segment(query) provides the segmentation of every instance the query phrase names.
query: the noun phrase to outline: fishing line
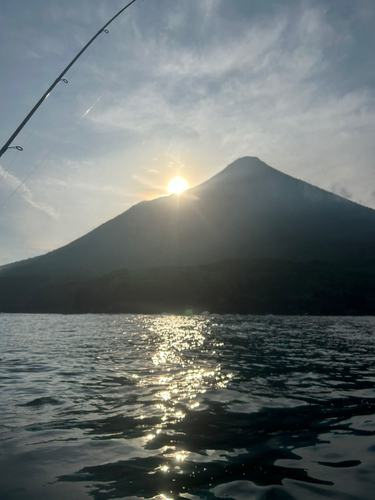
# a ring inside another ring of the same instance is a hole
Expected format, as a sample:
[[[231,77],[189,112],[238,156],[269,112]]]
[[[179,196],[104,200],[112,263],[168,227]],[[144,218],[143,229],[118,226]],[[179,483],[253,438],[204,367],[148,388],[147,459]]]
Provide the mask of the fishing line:
[[[92,45],[86,56],[82,61],[77,67],[73,68],[73,72],[69,74],[69,78],[73,78],[79,71],[82,66],[105,39],[105,37],[100,37],[96,43]],[[45,111],[30,133],[26,139],[22,144],[23,148],[27,143],[43,119],[50,110],[57,99],[60,95],[63,87],[60,87],[60,90],[55,94],[51,103],[49,107]],[[0,178],[0,183],[6,178],[6,174],[11,170],[11,168],[17,159],[20,152],[20,150],[17,150],[17,153],[7,168],[3,172]],[[113,31],[121,23],[123,22],[125,18],[129,15],[129,12],[125,12],[124,16],[119,16],[119,18],[113,25]],[[60,82],[68,83],[68,80],[63,79]],[[46,96],[45,101],[50,97],[50,93]],[[105,30],[105,33],[108,34],[110,30]],[[72,127],[74,128],[78,122]],[[63,135],[62,141],[65,137]]]
[[[53,95],[53,99],[50,104],[32,130],[26,139],[22,144],[23,149],[35,131],[38,126],[51,108],[61,93],[62,89],[60,86],[60,90]],[[17,150],[17,153],[10,164],[6,170],[4,170],[3,174],[0,178],[0,184],[6,175],[10,170],[13,164],[17,158],[20,152],[21,151]],[[50,98],[48,96],[46,99]]]
[[[107,38],[103,36],[103,37],[99,38],[97,42],[93,45],[91,49],[89,49],[88,53],[86,56],[78,66],[73,68],[72,73],[68,72],[69,80],[70,80],[74,78],[76,76],[80,69],[87,61],[93,53]],[[125,18],[130,15],[129,11],[128,11],[115,22],[114,22],[112,26],[111,31],[114,31],[117,26],[124,21]],[[107,34],[110,34],[110,30],[109,33]]]
[[[62,91],[63,87],[61,85],[60,88],[56,93],[53,93],[53,99],[50,104],[47,108],[26,139],[22,144],[23,149],[43,119],[47,114],[50,110],[57,99],[60,95]],[[71,76],[74,76],[99,44],[103,41],[102,37],[97,44],[92,47],[87,56],[77,68],[76,67]],[[18,149],[17,153],[10,164],[6,170],[4,170],[3,174],[0,178],[0,184],[4,178],[11,168],[13,164],[17,158],[20,152]],[[49,99],[51,94],[49,94],[45,100]]]
[[[7,168],[8,169],[3,169],[3,173],[0,179],[0,184],[1,182],[5,176],[9,171],[11,167],[17,158],[20,152],[18,149],[17,152],[10,164]]]
[[[74,63],[101,33],[109,34],[107,26],[118,18],[117,22],[113,26],[114,29],[122,22],[129,13],[127,11],[124,16],[120,15],[137,0],[132,0],[103,26],[89,42],[84,47],[64,70],[38,102],[18,128],[0,151],[0,156],[10,147],[10,143],[18,134],[38,108],[50,95],[55,86],[62,81],[68,83],[67,79],[62,78],[68,71]],[[91,110],[109,89],[114,84],[112,83],[76,122],[73,126],[59,141],[52,149],[35,167],[0,206],[1,209],[26,182],[31,176],[44,162],[71,132],[76,126]],[[23,145],[25,145],[31,137],[38,126],[52,106],[62,91],[62,86],[61,89],[56,95],[48,108],[36,124],[27,138]],[[87,56],[78,67],[74,69],[73,75],[75,75],[95,49],[102,43],[105,37],[101,37],[97,43],[93,45]],[[22,149],[17,148],[18,152],[0,179],[0,183],[6,175],[17,158],[18,154]]]
[[[18,186],[8,197],[0,206],[0,210],[25,183],[31,176],[44,162],[53,152],[61,143],[73,130],[80,121],[86,116],[109,89],[113,84],[111,84],[94,102],[76,122],[73,126],[60,140],[53,148],[35,167],[27,176]]]
[[[78,72],[83,65],[97,48],[102,44],[106,37],[100,37],[96,43],[92,45],[86,56],[78,66],[73,69],[72,73],[69,73],[69,79],[74,77]],[[53,99],[49,106],[45,111],[30,133],[26,139],[22,144],[23,149],[43,119],[47,114],[50,110],[57,99],[60,95],[62,91],[63,86],[60,86],[60,90],[53,95]],[[2,175],[0,178],[0,184],[6,176],[6,174],[10,171],[12,166],[16,160],[20,152],[18,149],[17,153],[13,159],[8,167],[4,170]],[[130,14],[127,12],[122,16],[120,16],[118,20],[113,25],[113,30]],[[44,99],[46,100],[50,98],[50,94]],[[67,81],[63,83],[69,83]]]
[[[119,19],[115,22],[114,22],[112,30],[113,29],[115,29],[118,25],[122,23],[126,17],[130,14],[129,10],[128,12],[125,12],[125,14],[121,16],[119,16]]]
[[[18,147],[16,146],[11,146],[13,140],[17,137],[19,133],[37,110],[58,84],[61,81],[65,81],[64,76],[79,58],[98,37],[103,33],[108,34],[109,30],[106,28],[114,21],[129,7],[137,1],[135,0],[131,0],[128,4],[118,11],[116,15],[111,18],[87,43],[78,53],[54,81],[32,109],[18,127],[8,140],[0,150],[0,158],[9,148]]]
[[[68,73],[69,79],[73,78],[78,72],[79,70],[88,59],[97,47],[104,41],[105,37],[101,37],[103,38],[99,38],[98,40],[91,48],[88,52],[86,56],[77,67],[74,67],[71,73]]]

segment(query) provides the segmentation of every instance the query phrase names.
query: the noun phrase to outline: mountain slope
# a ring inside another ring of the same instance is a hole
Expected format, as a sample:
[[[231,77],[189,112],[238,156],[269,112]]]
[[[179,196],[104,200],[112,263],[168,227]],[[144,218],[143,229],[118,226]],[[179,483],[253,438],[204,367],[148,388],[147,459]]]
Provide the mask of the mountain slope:
[[[375,315],[375,261],[346,261],[337,263],[310,261],[296,261],[261,259],[237,259],[201,266],[175,267],[170,266],[116,271],[100,277],[84,280],[73,280],[68,283],[57,282],[41,285],[31,293],[14,280],[9,280],[8,286],[0,289],[0,312],[45,313],[140,313],[149,314],[167,312],[174,314],[198,314],[204,311],[219,313],[264,314],[363,315]],[[16,294],[12,296],[12,290],[16,290]],[[27,285],[26,277],[22,282]]]
[[[74,276],[100,276],[116,270],[163,266],[187,266],[207,264],[235,258],[271,258],[295,260],[336,260],[362,257],[375,258],[375,211],[361,206],[286,175],[268,166],[257,158],[246,157],[236,161],[211,179],[179,196],[173,195],[138,204],[79,239],[49,254],[1,268],[0,279],[15,276],[36,277],[46,280],[62,277],[67,280]]]

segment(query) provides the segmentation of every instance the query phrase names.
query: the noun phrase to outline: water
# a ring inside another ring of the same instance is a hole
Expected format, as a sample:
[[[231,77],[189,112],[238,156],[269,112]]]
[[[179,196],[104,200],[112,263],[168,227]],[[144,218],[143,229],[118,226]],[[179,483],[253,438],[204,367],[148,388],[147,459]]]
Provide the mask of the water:
[[[244,499],[375,499],[375,318],[348,318],[197,316],[191,317],[127,315],[62,316],[58,315],[0,315],[0,500],[115,499]]]

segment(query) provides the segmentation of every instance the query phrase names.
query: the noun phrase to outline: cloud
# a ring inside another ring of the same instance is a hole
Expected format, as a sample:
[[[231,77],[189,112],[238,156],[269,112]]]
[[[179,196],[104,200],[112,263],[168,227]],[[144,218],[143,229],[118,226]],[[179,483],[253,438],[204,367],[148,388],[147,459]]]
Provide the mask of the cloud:
[[[151,196],[153,197],[158,196],[162,196],[167,195],[168,191],[166,187],[161,185],[157,185],[153,182],[151,182],[143,177],[138,175],[132,175],[132,177],[138,184],[147,189],[141,189],[140,192],[141,192],[149,198]]]
[[[59,213],[51,206],[42,202],[35,200],[32,193],[25,183],[20,186],[21,182],[17,177],[5,171],[3,167],[0,164],[0,178],[14,191],[18,189],[15,195],[19,194],[26,202],[37,210],[45,214],[54,219],[59,219]]]
[[[117,186],[97,184],[90,182],[77,181],[77,180],[66,181],[59,179],[52,178],[48,178],[42,181],[37,181],[40,187],[48,186],[58,188],[66,188],[70,190],[77,190],[82,193],[86,191],[90,192],[94,192],[109,193],[121,197],[128,196],[130,192],[126,189]],[[75,162],[66,162],[71,164],[71,166],[78,167],[78,164]],[[88,162],[82,162],[86,167]]]
[[[328,190],[334,190],[358,202],[375,207],[373,192],[375,164],[375,73],[372,50],[375,40],[373,25],[375,9],[372,0],[362,0],[360,7],[354,2],[311,0],[290,0],[251,2],[247,0],[204,0],[185,2],[159,0],[155,2],[136,2],[119,23],[111,26],[110,34],[100,38],[68,74],[69,85],[64,85],[56,102],[33,134],[17,164],[17,176],[24,179],[31,163],[49,151],[78,117],[103,95],[95,106],[54,151],[42,168],[12,200],[12,207],[20,216],[13,225],[3,217],[4,223],[16,233],[26,213],[24,203],[16,204],[17,196],[39,211],[33,213],[34,226],[25,223],[23,233],[37,234],[34,241],[51,241],[52,248],[70,241],[128,208],[134,201],[162,195],[171,176],[183,175],[192,186],[206,180],[236,158],[247,155],[257,156],[279,170]],[[15,128],[37,96],[92,35],[94,26],[100,26],[116,12],[118,2],[101,2],[97,0],[61,1],[54,8],[45,0],[37,0],[18,13],[14,2],[8,2],[8,21],[1,32],[3,72],[1,129]],[[53,219],[46,224],[45,213],[57,215],[57,209],[61,215],[57,225]],[[19,180],[15,177],[7,177],[7,184],[14,189]],[[23,57],[24,64],[15,66],[13,62]]]
[[[68,183],[67,182],[60,179],[52,178],[48,178],[43,181],[43,183],[44,185],[51,186],[68,187]]]
[[[167,37],[157,41],[146,33],[136,44],[137,57],[124,62],[127,72],[147,76],[139,79],[137,86],[126,86],[112,91],[106,108],[88,118],[98,131],[121,130],[144,140],[163,143],[166,150],[173,144],[175,149],[186,150],[186,144],[200,144],[209,151],[220,150],[224,163],[243,155],[256,154],[278,167],[326,187],[331,184],[335,169],[346,167],[357,155],[362,146],[359,136],[374,130],[375,106],[374,92],[367,89],[355,89],[343,94],[336,94],[326,74],[330,71],[331,59],[326,55],[335,47],[338,52],[342,43],[346,43],[349,35],[340,33],[328,22],[326,9],[318,4],[314,7],[300,8],[292,17],[288,10],[279,9],[275,14],[259,21],[246,24],[229,33],[225,20],[215,19],[210,32],[201,44],[181,44]],[[167,16],[167,24],[172,31],[182,30],[189,19],[175,12]],[[332,165],[332,173],[320,172],[320,165],[326,161]],[[121,76],[123,63],[119,62],[118,71]]]

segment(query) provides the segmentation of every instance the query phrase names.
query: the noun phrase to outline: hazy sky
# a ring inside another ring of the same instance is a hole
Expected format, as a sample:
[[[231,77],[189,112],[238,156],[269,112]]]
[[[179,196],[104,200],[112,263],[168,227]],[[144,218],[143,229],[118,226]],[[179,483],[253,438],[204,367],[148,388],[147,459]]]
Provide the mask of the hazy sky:
[[[43,253],[70,242],[124,211],[139,201],[165,195],[168,181],[179,174],[193,186],[209,178],[239,156],[257,156],[274,168],[375,209],[375,4],[373,0],[251,0],[138,0],[121,18],[67,74],[68,84],[59,84],[15,143],[25,147],[22,154],[10,149],[0,161],[0,205],[46,156],[31,178],[0,210],[0,265]],[[4,143],[49,85],[95,32],[125,4],[127,0],[1,0],[0,19],[0,143]]]

